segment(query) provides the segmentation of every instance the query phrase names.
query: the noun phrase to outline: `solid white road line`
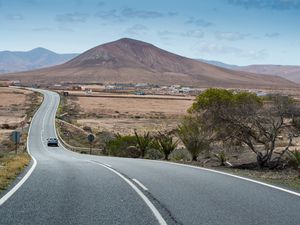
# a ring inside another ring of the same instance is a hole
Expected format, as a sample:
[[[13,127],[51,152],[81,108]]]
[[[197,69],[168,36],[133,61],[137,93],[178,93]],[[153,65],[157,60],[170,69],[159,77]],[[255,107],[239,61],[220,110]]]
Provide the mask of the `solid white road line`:
[[[0,199],[0,206],[1,206],[17,191],[26,181],[30,176],[36,167],[37,165],[37,161],[31,153],[30,150],[29,143],[30,135],[32,127],[32,122],[31,122],[28,133],[27,142],[27,151],[28,153],[31,157],[33,161],[33,165],[31,167],[21,180],[8,192]],[[31,121],[35,121],[34,120],[36,116],[40,110],[42,105],[41,105],[37,111],[34,115]]]
[[[103,163],[104,165],[109,167],[111,168],[113,167],[109,164]]]
[[[177,163],[171,162],[155,161],[158,162],[163,163],[170,164],[183,167],[193,168],[195,169],[207,171],[224,175],[240,179],[250,182],[265,186],[271,188],[288,193],[296,196],[300,197],[300,193],[290,190],[284,188],[269,184],[259,181],[244,177],[224,172],[211,169],[200,167],[189,165]]]
[[[135,186],[133,182],[132,182],[120,173],[117,171],[101,163],[93,161],[88,161],[91,163],[93,163],[101,166],[104,167],[117,175],[125,181],[142,199],[150,209],[159,223],[161,225],[167,225],[166,221],[164,220],[162,216],[156,208],[152,203],[143,193],[137,186]]]
[[[131,179],[140,186],[143,190],[148,191],[148,188],[141,183],[141,182],[134,178],[135,179]]]

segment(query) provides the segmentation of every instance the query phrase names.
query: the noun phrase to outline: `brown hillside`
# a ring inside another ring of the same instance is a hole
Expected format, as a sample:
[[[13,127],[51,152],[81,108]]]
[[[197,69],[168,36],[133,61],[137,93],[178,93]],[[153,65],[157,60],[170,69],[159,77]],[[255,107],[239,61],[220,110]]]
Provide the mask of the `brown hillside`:
[[[237,69],[248,72],[264,74],[275,75],[283,77],[296,83],[300,83],[300,66],[295,66],[277,65],[249,65],[251,66],[240,67]]]
[[[29,84],[42,84],[46,85],[63,82],[86,83],[100,82],[105,83],[148,83],[165,85],[176,84],[203,87],[211,86],[228,87],[294,87],[297,85],[282,78],[275,76],[267,76],[221,68],[171,53],[144,42],[126,38],[117,41],[98,46],[85,52],[68,62],[58,66],[27,72],[2,75],[1,79],[21,80],[22,83]]]

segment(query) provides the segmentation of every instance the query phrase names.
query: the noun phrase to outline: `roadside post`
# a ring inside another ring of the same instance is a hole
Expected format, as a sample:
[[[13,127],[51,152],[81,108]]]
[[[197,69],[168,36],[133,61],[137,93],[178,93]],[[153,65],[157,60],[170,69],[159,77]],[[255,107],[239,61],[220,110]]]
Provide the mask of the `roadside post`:
[[[17,155],[18,145],[20,142],[21,133],[18,131],[13,131],[12,134],[12,140],[15,144],[15,152]]]
[[[89,134],[87,137],[88,140],[90,144],[90,156],[92,153],[92,142],[94,141],[95,137],[93,134]]]
[[[20,124],[22,131],[23,132],[24,127],[26,123],[24,122],[26,121],[21,121]]]

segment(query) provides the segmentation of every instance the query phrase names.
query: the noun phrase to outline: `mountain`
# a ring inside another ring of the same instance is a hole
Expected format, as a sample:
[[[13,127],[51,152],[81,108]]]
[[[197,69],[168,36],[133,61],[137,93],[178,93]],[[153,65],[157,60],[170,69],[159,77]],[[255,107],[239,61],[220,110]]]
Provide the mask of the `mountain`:
[[[212,65],[219,67],[220,67],[233,70],[236,69],[240,68],[238,67],[240,66],[229,64],[228,64],[218,61],[213,60],[199,59],[195,59],[197,60],[201,62],[202,62]]]
[[[279,76],[294,82],[300,84],[300,66],[280,65],[258,65],[240,66],[227,64],[217,61],[200,59],[198,60],[204,62],[224,68],[242,71],[261,74],[270,75],[274,75]]]
[[[211,86],[224,87],[293,87],[298,85],[277,76],[267,76],[246,72],[236,71],[218,67],[192,59],[186,58],[163,50],[151,44],[136,40],[125,38],[119,40],[98,46],[87,51],[67,62],[61,65],[33,71],[5,75],[1,75],[1,79],[19,80],[25,84],[52,85],[56,83],[146,83],[166,85],[178,84],[188,86],[207,87]]]
[[[56,65],[61,64],[73,58],[79,54],[58,54],[44,48],[36,48],[27,52],[13,51],[0,51],[0,73],[6,73],[22,71],[27,71],[47,67]]]
[[[252,65],[248,66],[240,67],[239,70],[250,72],[257,73],[281,76],[282,77],[286,79],[290,80],[296,83],[300,84],[300,66],[279,65],[278,65]]]

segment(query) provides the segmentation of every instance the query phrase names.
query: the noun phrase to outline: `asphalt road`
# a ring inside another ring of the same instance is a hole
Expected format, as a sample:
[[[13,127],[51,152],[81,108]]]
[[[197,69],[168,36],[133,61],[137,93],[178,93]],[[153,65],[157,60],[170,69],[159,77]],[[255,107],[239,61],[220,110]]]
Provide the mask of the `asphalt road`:
[[[54,124],[55,114],[59,101],[59,95],[48,91],[43,91],[45,96],[44,101],[32,122],[28,144],[31,155],[35,158],[37,163],[28,179],[0,206],[0,225],[16,224],[41,225],[56,225],[81,224],[85,225],[114,224],[190,224],[255,225],[270,224],[275,225],[300,224],[300,197],[296,195],[248,181],[204,170],[156,161],[81,155],[61,148],[46,147],[46,138],[56,136]]]

